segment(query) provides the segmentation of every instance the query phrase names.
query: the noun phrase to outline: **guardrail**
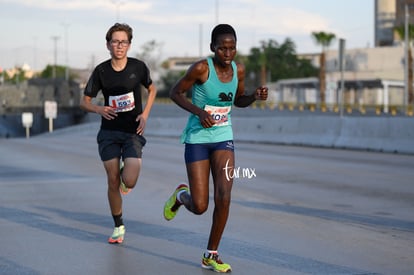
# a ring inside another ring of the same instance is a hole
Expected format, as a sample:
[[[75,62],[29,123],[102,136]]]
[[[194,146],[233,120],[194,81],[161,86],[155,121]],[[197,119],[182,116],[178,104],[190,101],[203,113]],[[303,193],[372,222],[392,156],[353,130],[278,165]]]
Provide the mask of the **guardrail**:
[[[349,114],[361,114],[359,115],[374,114],[379,116],[382,115],[390,115],[395,116],[397,115],[414,116],[414,105],[391,105],[386,108],[382,105],[374,105],[352,104],[346,104],[342,107],[338,104],[328,104],[324,105],[313,103],[308,103],[300,104],[302,103],[284,102],[275,102],[269,101],[263,102],[255,101],[251,107],[254,108],[267,109],[274,110],[276,109],[280,111],[297,111],[304,112],[306,111],[313,112],[317,111],[324,112],[340,113],[342,108],[342,113]]]

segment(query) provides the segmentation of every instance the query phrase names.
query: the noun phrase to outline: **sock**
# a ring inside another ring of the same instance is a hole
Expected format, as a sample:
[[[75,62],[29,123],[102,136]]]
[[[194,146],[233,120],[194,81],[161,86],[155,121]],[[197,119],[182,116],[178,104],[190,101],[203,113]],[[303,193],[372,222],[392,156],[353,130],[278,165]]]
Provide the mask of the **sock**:
[[[218,254],[217,250],[208,250],[207,248],[207,252],[204,254],[209,256],[207,257],[211,257],[213,255],[217,255]]]
[[[118,215],[113,215],[112,214],[113,218],[115,224],[115,227],[120,227],[118,226],[124,225],[122,217],[122,213]]]
[[[182,190],[178,192],[176,196],[177,201],[181,203],[182,203],[181,199],[180,198],[181,194],[185,192],[186,192],[186,190]]]

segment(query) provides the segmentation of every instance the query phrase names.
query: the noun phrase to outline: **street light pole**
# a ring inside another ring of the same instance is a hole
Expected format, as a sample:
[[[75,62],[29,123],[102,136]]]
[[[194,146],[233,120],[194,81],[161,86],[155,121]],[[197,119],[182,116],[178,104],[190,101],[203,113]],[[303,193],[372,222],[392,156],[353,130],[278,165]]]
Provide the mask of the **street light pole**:
[[[409,15],[408,6],[409,5],[405,4],[405,43],[404,41],[405,46],[404,53],[405,53],[404,72],[404,83],[405,81],[404,90],[404,106],[407,107],[407,102],[409,87],[408,88],[409,83],[408,79],[409,63],[408,59],[409,59],[408,55],[409,39],[408,27]]]
[[[116,22],[119,22],[120,16],[120,6],[125,3],[121,2],[123,1],[118,1],[112,0],[112,2],[116,7]]]
[[[57,40],[61,37],[57,36],[52,36],[51,38],[53,39],[54,43],[54,64],[52,72],[52,76],[54,80],[56,78],[56,74],[57,58]]]
[[[216,26],[219,22],[219,0],[215,0],[215,16]]]
[[[202,40],[203,36],[202,38],[203,25],[201,24],[199,24],[199,55],[201,58],[202,54]]]
[[[342,37],[339,41],[339,67],[341,79],[340,82],[340,90],[339,99],[340,111],[340,115],[341,119],[343,117],[344,101],[344,65],[345,45],[345,39],[342,39]]]
[[[68,30],[69,24],[67,23],[62,23],[63,28],[64,26],[64,31],[65,49],[65,80],[68,81],[69,79],[69,69],[68,52]]]
[[[37,69],[37,38],[35,35],[33,38],[34,45],[33,43],[33,70],[36,71]]]

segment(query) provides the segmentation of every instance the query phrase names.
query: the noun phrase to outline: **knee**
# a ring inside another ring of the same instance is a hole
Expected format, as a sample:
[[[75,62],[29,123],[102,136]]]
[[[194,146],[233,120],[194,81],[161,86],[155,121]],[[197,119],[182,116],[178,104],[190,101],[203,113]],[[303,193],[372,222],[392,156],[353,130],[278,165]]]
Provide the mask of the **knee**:
[[[120,176],[125,185],[129,188],[134,188],[138,180],[138,173],[125,173],[125,172],[120,175]]]
[[[123,179],[123,181],[126,187],[130,188],[134,188],[137,182],[137,180],[135,180]]]
[[[117,191],[119,188],[119,183],[118,183],[115,181],[108,181],[108,190],[112,192],[115,191]]]
[[[107,182],[108,186],[108,189],[112,191],[114,191],[118,189],[119,187],[120,182],[120,178],[115,176],[109,175],[108,176]]]
[[[194,207],[192,212],[196,215],[201,215],[206,212],[207,209],[202,208],[198,208]]]
[[[192,212],[197,215],[201,215],[201,214],[205,213],[208,207],[208,204],[204,203],[193,203]]]
[[[231,197],[230,193],[217,193],[215,197],[215,205],[220,207],[229,207],[231,201]]]

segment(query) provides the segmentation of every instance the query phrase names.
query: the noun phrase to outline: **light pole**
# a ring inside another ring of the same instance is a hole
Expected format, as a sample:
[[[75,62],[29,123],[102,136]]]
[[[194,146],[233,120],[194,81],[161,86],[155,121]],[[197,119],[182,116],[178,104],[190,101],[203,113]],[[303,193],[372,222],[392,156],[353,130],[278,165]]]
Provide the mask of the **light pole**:
[[[404,28],[405,34],[405,43],[404,41],[405,46],[404,53],[405,53],[404,72],[404,83],[405,81],[404,90],[404,106],[407,107],[407,102],[408,94],[410,90],[408,86],[409,84],[408,78],[409,78],[408,72],[409,70],[409,64],[408,59],[409,59],[408,55],[409,41],[409,36],[408,32],[409,24],[408,26],[409,16],[408,6],[409,5],[405,4],[405,30]]]
[[[68,30],[69,24],[67,23],[62,23],[63,28],[64,26],[64,31],[65,49],[65,80],[68,81],[69,79],[69,69],[68,52]]]
[[[344,64],[345,44],[345,39],[342,39],[342,37],[339,41],[339,59],[338,57],[339,62],[340,78],[341,78],[340,83],[340,91],[338,101],[339,101],[340,111],[340,115],[341,119],[343,117],[344,101]]]
[[[116,22],[119,22],[120,16],[120,6],[123,4],[125,4],[121,1],[112,0],[112,2],[116,7]]]
[[[33,70],[36,71],[37,69],[37,38],[35,35],[33,38]]]
[[[56,74],[57,58],[57,40],[61,38],[58,36],[52,36],[51,38],[53,39],[54,43],[54,64],[52,73],[52,77],[55,79],[56,78]]]
[[[219,0],[215,0],[215,16],[216,26],[219,22]]]
[[[201,58],[202,54],[202,33],[203,27],[201,23],[199,26],[199,55]]]

